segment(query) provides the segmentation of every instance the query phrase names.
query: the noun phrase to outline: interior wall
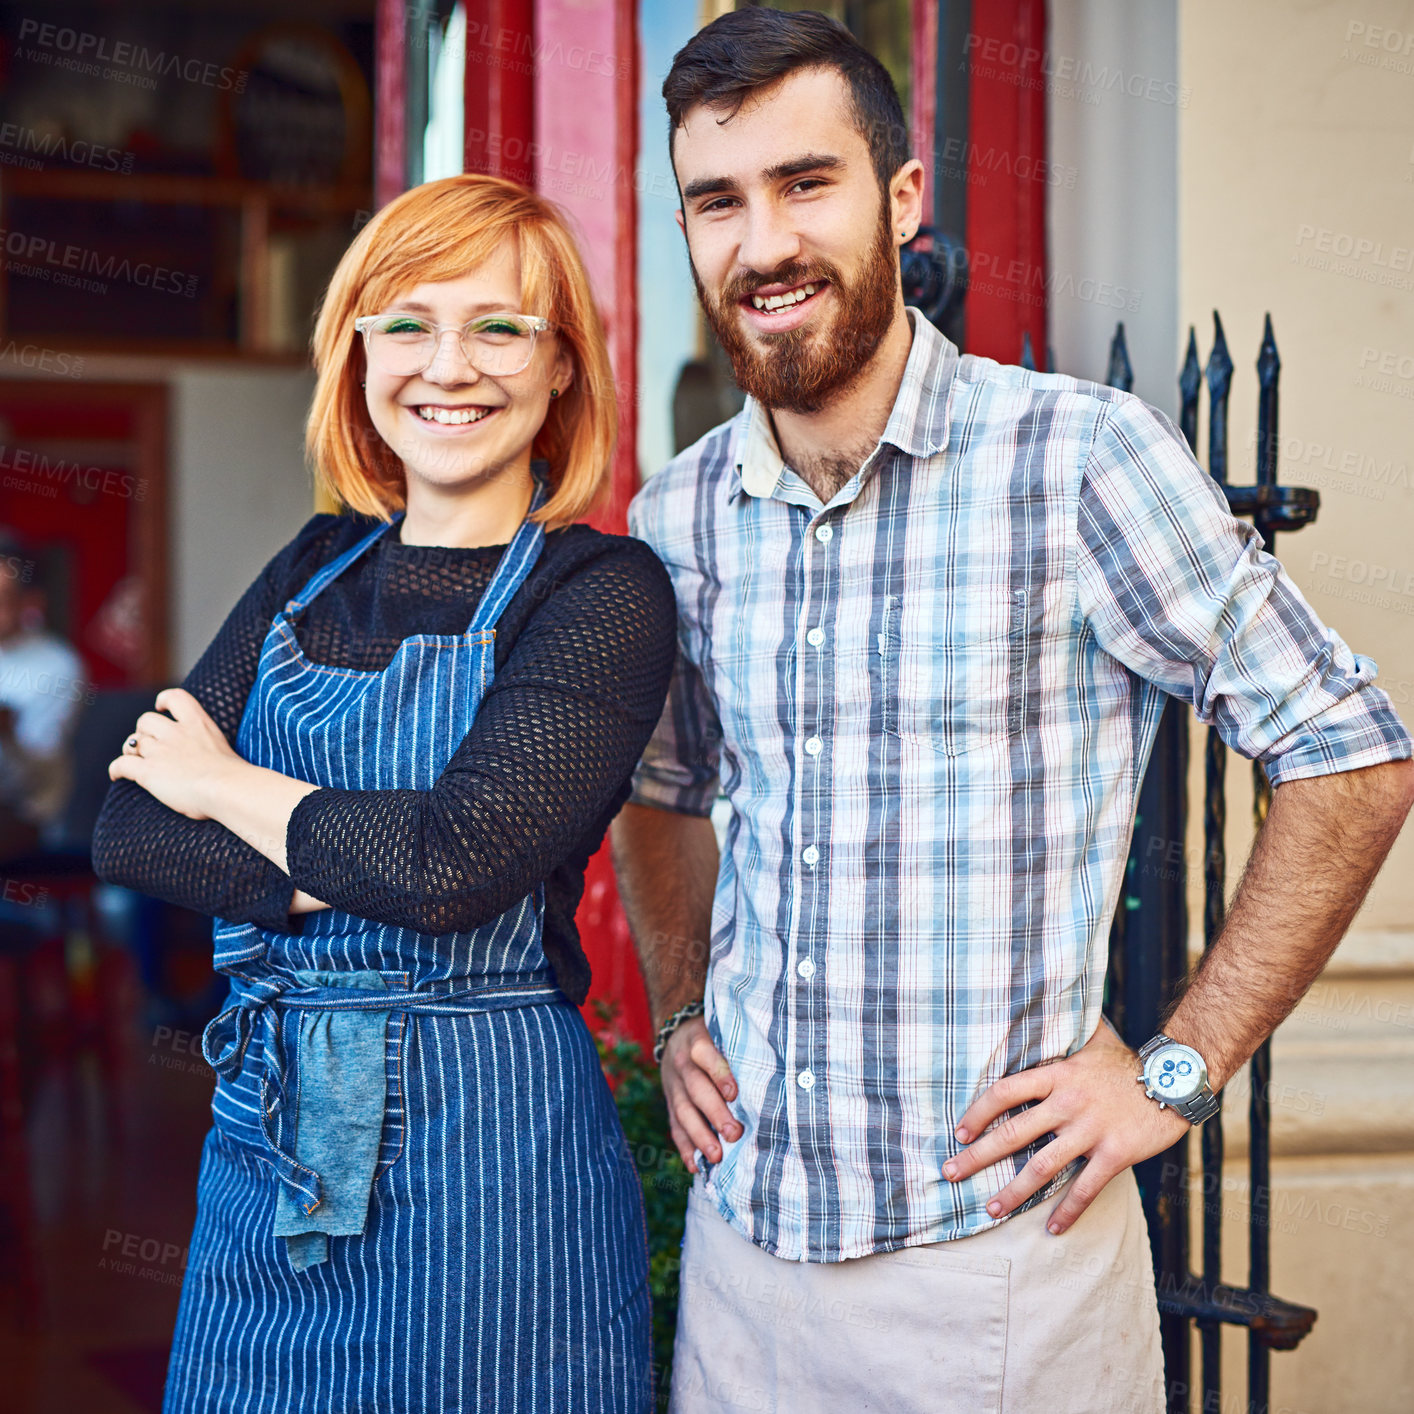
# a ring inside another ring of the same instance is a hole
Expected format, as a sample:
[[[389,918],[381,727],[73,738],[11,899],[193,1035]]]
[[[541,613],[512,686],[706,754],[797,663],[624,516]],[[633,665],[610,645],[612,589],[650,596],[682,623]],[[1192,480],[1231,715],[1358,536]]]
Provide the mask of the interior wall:
[[[171,503],[171,661],[173,680],[179,680],[200,656],[233,605],[276,551],[292,538],[313,512],[312,480],[303,459],[303,424],[314,387],[312,374],[302,370],[212,368],[187,365],[172,371],[170,467]]]

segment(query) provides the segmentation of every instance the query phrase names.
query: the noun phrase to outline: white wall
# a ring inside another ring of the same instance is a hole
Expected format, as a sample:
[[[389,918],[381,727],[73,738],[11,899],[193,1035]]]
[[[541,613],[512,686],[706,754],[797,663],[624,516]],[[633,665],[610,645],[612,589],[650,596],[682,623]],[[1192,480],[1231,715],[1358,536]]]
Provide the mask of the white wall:
[[[1177,378],[1181,349],[1178,316],[1178,121],[1186,96],[1178,81],[1177,0],[1058,0],[1050,6],[1047,61],[1049,158],[1055,183],[1047,188],[1049,263],[1053,283],[1049,311],[1050,336],[1059,372],[1103,380],[1116,321],[1123,320],[1138,395],[1173,416],[1178,405]]]
[[[297,369],[236,369],[186,365],[172,370],[169,453],[171,586],[170,620],[172,680],[183,677],[205,648],[232,606],[274,553],[291,538],[313,513],[313,485],[303,459],[303,423],[313,391],[313,374]]]

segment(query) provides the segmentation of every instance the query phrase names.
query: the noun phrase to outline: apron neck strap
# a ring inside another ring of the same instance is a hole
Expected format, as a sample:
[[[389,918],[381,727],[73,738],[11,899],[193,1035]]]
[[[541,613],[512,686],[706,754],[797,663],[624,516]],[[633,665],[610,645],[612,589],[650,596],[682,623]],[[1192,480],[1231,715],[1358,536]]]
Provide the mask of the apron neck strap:
[[[534,489],[527,515],[501,557],[494,574],[479,602],[467,633],[493,630],[501,614],[534,567],[544,543],[544,525],[529,518],[549,500],[548,480],[538,469],[534,469]]]
[[[402,518],[400,512],[389,521],[378,526],[362,538],[353,546],[317,571],[297,594],[286,603],[285,612],[290,615],[297,615],[339,575],[364,553],[376,541]]]
[[[529,514],[541,508],[549,498],[548,481],[540,463],[532,466],[534,489],[527,515],[500,559],[493,577],[479,603],[467,632],[482,631],[494,628],[502,612],[535,565],[544,542],[544,526],[529,519]],[[286,614],[297,615],[337,577],[372,546],[379,538],[401,522],[406,512],[400,511],[388,521],[376,527],[346,551],[317,571],[286,605]]]

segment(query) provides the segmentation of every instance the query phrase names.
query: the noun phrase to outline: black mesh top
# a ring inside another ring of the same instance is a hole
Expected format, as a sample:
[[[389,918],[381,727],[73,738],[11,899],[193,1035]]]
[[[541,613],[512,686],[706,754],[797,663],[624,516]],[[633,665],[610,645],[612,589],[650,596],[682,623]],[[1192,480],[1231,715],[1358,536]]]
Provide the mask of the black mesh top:
[[[645,543],[576,525],[548,533],[538,563],[500,617],[495,645],[495,674],[472,727],[431,791],[318,789],[298,802],[287,828],[289,875],[215,820],[194,821],[170,809],[131,781],[112,783],[93,837],[93,864],[99,877],[207,914],[285,932],[300,932],[303,916],[288,913],[294,887],[356,916],[435,934],[477,927],[512,906],[543,880],[546,900],[544,948],[562,989],[578,1004],[585,997],[590,975],[574,923],[586,865],[628,793],[630,774],[661,712],[676,651],[675,608],[669,575]],[[300,648],[315,663],[367,671],[385,668],[404,637],[464,633],[505,547],[458,548],[403,545],[394,527],[330,584],[296,620]],[[184,683],[233,743],[272,618],[315,572],[378,524],[368,517],[315,515],[247,590]]]

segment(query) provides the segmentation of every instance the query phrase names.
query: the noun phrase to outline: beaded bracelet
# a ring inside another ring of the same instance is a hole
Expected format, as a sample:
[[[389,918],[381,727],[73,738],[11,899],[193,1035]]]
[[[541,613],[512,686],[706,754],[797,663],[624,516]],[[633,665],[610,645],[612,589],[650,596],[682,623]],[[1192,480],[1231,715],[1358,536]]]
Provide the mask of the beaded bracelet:
[[[664,1023],[658,1032],[653,1050],[653,1060],[656,1065],[660,1065],[667,1042],[676,1029],[687,1020],[704,1014],[705,1004],[701,999],[686,1004],[673,1013]]]

